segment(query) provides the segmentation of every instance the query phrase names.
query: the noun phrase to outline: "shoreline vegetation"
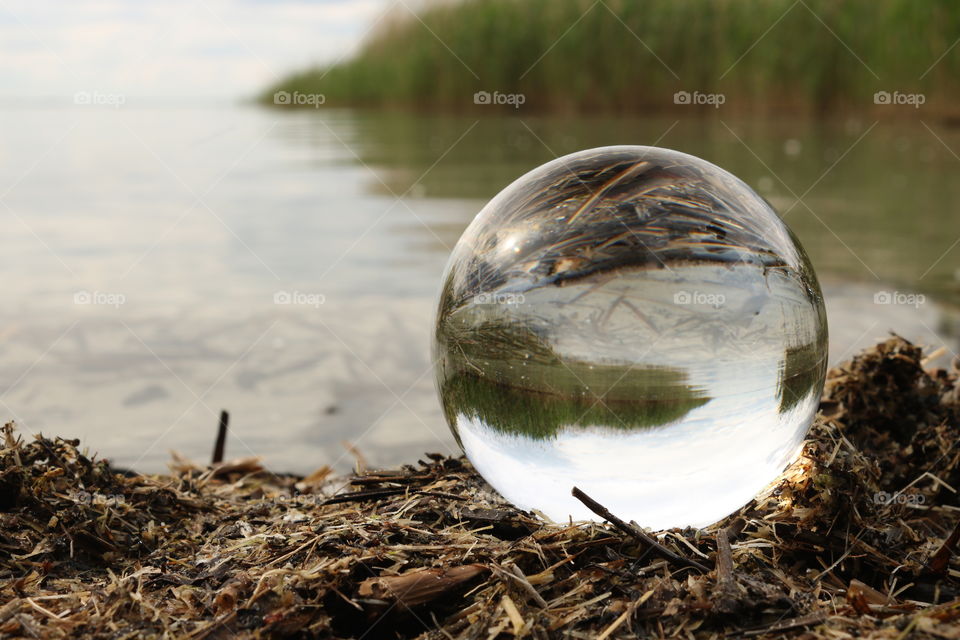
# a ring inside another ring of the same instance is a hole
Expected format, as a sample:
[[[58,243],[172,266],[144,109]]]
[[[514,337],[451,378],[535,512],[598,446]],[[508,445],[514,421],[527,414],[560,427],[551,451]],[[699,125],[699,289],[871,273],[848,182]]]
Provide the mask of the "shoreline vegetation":
[[[750,504],[711,527],[650,534],[606,511],[602,497],[571,488],[572,495],[609,523],[551,523],[516,509],[494,493],[465,460],[433,454],[400,469],[336,477],[326,466],[305,477],[270,473],[252,458],[199,466],[176,456],[166,476],[121,472],[82,450],[77,440],[18,434],[11,423],[0,434],[0,635],[52,638],[186,637],[193,638],[523,638],[717,638],[955,637],[960,619],[960,535],[955,492],[960,485],[960,370],[927,369],[921,349],[895,336],[830,370],[819,413],[798,460]]]
[[[772,0],[760,3],[743,0],[648,0],[639,3],[622,0],[462,0],[454,2],[428,2],[415,15],[402,6],[381,17],[357,52],[349,59],[294,72],[258,96],[260,103],[298,106],[291,95],[323,96],[323,105],[453,111],[584,113],[650,113],[688,109],[704,113],[814,114],[853,111],[890,115],[934,115],[950,122],[960,119],[960,48],[953,48],[960,33],[960,4],[906,0]]]
[[[458,424],[460,415],[477,420],[502,433],[527,436],[536,439],[554,438],[564,428],[576,429],[588,425],[601,425],[626,432],[657,427],[680,419],[692,410],[712,400],[703,391],[690,385],[684,369],[628,362],[614,363],[590,362],[562,356],[532,328],[521,324],[488,321],[480,324],[462,323],[442,312],[442,326],[454,328],[446,333],[438,331],[443,356],[438,359],[440,394],[448,424]],[[475,362],[484,363],[482,371]]]

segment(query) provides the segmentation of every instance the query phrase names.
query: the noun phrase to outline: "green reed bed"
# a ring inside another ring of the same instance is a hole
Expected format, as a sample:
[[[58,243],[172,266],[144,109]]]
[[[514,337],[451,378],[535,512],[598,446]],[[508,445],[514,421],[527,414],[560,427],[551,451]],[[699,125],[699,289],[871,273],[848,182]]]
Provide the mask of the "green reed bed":
[[[298,71],[264,92],[260,99],[272,104],[275,91],[325,94],[327,104],[418,107],[465,110],[491,107],[473,103],[475,91],[523,94],[522,109],[559,110],[649,111],[675,108],[674,92],[723,93],[727,109],[820,111],[848,106],[873,106],[876,91],[923,92],[926,107],[948,111],[960,91],[955,80],[960,70],[960,48],[949,49],[960,35],[960,4],[906,0],[770,0],[762,2],[739,0],[647,0],[642,2],[578,0],[467,0],[429,5],[415,16],[401,4],[380,20],[356,55],[335,65]]]

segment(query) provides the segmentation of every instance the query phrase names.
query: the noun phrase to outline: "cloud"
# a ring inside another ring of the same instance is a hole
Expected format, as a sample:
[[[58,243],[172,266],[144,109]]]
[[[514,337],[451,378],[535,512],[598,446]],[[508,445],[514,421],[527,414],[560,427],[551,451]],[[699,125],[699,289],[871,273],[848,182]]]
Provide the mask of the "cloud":
[[[16,98],[71,96],[79,91],[101,91],[126,95],[171,98],[212,97],[241,97],[253,94],[289,71],[314,63],[327,62],[352,53],[369,27],[391,2],[387,0],[347,0],[266,2],[254,0],[168,0],[160,4],[130,0],[103,0],[79,3],[66,0],[0,3],[0,96]]]

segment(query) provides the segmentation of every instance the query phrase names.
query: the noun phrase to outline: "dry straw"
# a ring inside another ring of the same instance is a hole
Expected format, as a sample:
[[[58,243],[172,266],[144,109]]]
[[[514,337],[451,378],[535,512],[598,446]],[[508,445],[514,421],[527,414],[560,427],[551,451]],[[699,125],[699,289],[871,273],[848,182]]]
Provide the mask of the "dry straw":
[[[958,637],[960,566],[954,555],[958,537],[958,395],[955,372],[924,371],[919,348],[895,336],[830,372],[825,398],[801,459],[773,486],[739,513],[708,529],[654,534],[609,516],[616,525],[547,524],[502,502],[464,460],[436,456],[398,470],[336,479],[324,468],[306,478],[270,475],[249,459],[200,468],[181,460],[167,477],[121,473],[81,452],[76,441],[39,437],[24,443],[8,424],[0,453],[0,636],[124,638],[129,637],[541,638],[728,637]],[[602,496],[581,496],[603,513]]]

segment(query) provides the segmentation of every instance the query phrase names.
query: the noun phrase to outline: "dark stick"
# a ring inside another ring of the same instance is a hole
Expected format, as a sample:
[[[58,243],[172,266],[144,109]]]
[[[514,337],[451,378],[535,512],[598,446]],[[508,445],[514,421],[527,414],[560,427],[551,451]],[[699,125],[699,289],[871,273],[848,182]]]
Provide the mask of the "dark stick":
[[[733,578],[733,568],[732,551],[728,529],[724,527],[718,531],[716,538],[717,542],[717,547],[716,570],[718,578],[718,583],[722,584],[731,582]]]
[[[588,496],[575,486],[572,491],[572,495],[578,499],[593,512],[609,522],[615,527],[624,533],[640,541],[649,547],[656,553],[667,560],[680,566],[693,568],[705,573],[709,572],[708,568],[694,560],[679,555],[669,550],[639,528],[620,519],[614,515],[606,508]]]
[[[222,410],[220,416],[217,436],[212,458],[212,464],[217,464],[223,461],[226,437],[229,420],[229,415],[226,410]]]
[[[411,484],[417,482],[436,479],[433,475],[388,476],[382,475],[369,475],[351,479],[349,484],[356,485],[369,485],[390,483],[401,484]]]
[[[717,583],[715,595],[714,609],[718,612],[725,613],[734,613],[738,608],[736,583],[733,574],[733,562],[730,538],[730,530],[726,527],[722,527],[716,534],[717,547],[716,560],[716,569]]]
[[[817,625],[825,621],[829,614],[823,611],[774,623],[768,626],[746,630],[746,629],[741,630],[744,636],[750,636],[761,635],[769,633],[786,631],[800,627]]]
[[[343,493],[332,497],[324,501],[322,505],[330,505],[343,503],[373,500],[402,494],[406,492],[407,488],[386,488],[384,489],[376,489],[359,491]]]
[[[374,500],[397,495],[401,495],[407,492],[409,488],[403,487],[401,488],[388,488],[364,490],[344,493],[334,496],[324,501],[322,505],[330,505],[351,502],[356,502]],[[466,500],[469,498],[439,491],[415,490],[410,493],[420,495],[458,500]]]

